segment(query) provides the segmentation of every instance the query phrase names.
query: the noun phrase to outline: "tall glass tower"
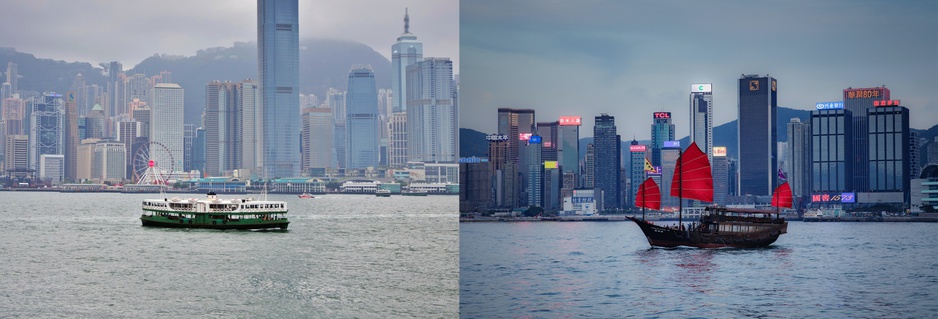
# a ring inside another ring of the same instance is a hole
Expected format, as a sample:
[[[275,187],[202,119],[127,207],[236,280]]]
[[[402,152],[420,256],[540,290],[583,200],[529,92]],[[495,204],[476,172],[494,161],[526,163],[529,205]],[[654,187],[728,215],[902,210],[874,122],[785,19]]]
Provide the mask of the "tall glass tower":
[[[258,0],[258,73],[260,78],[261,104],[263,123],[263,137],[262,148],[264,161],[262,165],[265,169],[262,177],[269,178],[298,176],[300,171],[300,121],[299,115],[298,60],[299,45],[298,34],[298,0]]]
[[[379,158],[379,145],[377,92],[374,74],[370,66],[357,66],[350,71],[348,79],[348,88],[346,96],[346,135],[347,163],[346,168],[357,169],[377,166]]]
[[[621,187],[620,178],[621,154],[620,137],[617,133],[614,117],[604,113],[595,117],[594,134],[594,150],[595,154],[594,175],[594,188],[602,189],[603,193],[602,197],[604,209],[616,209],[621,208]]]
[[[711,84],[708,83],[704,84],[694,84],[691,86],[690,101],[690,127],[692,131],[690,135],[691,142],[695,142],[708,157],[709,162],[713,162],[712,146],[713,111],[713,100]]]
[[[777,163],[777,133],[776,129],[777,103],[777,89],[776,80],[768,76],[762,77],[755,75],[744,75],[739,79],[738,94],[738,140],[739,160],[739,195],[758,195],[767,196],[772,194],[776,183]]]
[[[651,163],[655,166],[661,166],[661,151],[664,146],[664,141],[671,141],[675,140],[675,126],[671,121],[671,112],[653,112],[652,137],[652,156]]]
[[[407,90],[407,82],[406,78],[407,72],[407,66],[411,65],[422,60],[423,56],[422,43],[417,40],[417,37],[409,32],[409,15],[405,8],[404,27],[404,32],[401,36],[397,38],[397,42],[392,46],[392,89],[393,93],[392,106],[392,112],[406,112]]]

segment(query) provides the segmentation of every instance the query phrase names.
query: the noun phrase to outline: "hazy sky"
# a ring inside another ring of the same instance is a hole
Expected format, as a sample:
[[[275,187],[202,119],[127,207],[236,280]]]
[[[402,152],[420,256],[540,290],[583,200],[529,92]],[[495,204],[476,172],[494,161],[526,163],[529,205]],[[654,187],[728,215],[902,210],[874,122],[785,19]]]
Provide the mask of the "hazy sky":
[[[237,41],[257,41],[257,2],[253,0],[190,0],[128,1],[99,0],[91,1],[56,0],[0,0],[0,9],[3,13],[0,23],[0,47],[15,47],[18,51],[31,53],[40,58],[93,63],[119,61],[128,69],[155,53],[192,56],[200,49],[231,45]],[[409,7],[411,32],[424,44],[424,55],[428,57],[450,57],[459,71],[458,0],[405,0],[371,1],[366,0],[318,1],[299,0],[300,39],[312,37],[346,39],[364,43],[390,59],[390,48],[402,32],[405,7]]]
[[[582,115],[581,136],[592,136],[593,117],[603,112],[614,116],[622,139],[649,139],[653,111],[670,111],[679,137],[689,134],[688,104],[691,83],[713,83],[715,126],[737,118],[737,85],[740,74],[768,74],[778,80],[778,106],[800,109],[814,109],[816,102],[842,100],[843,89],[887,85],[893,97],[910,109],[912,128],[927,128],[938,123],[938,1],[562,1],[461,1],[460,24],[463,71],[461,75],[461,126],[495,133],[497,107],[535,108],[537,121],[554,121],[561,115]]]

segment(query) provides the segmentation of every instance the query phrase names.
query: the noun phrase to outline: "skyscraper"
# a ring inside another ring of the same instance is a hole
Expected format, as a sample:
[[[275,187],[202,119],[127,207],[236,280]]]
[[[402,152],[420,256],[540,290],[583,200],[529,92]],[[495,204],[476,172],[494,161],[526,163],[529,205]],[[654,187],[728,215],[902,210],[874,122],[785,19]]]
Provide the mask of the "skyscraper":
[[[68,92],[64,112],[64,142],[63,159],[64,163],[63,172],[64,179],[72,182],[77,181],[76,177],[77,161],[77,147],[79,142],[78,129],[77,98],[74,92]]]
[[[229,82],[212,81],[206,85],[205,92],[206,103],[203,115],[203,126],[206,136],[206,144],[205,155],[206,161],[204,174],[211,176],[221,176],[220,172],[224,170],[225,163],[223,162],[224,158],[225,146],[223,142],[226,138],[226,134],[227,126],[224,124],[229,108],[227,89]]]
[[[333,132],[334,162],[333,167],[340,168],[346,168],[347,161],[346,126],[346,93],[330,88],[327,92],[327,102],[333,115]]]
[[[624,200],[628,203],[633,203],[637,192],[638,188],[645,179],[645,171],[644,166],[646,158],[646,145],[642,145],[633,139],[630,144],[630,162],[629,167],[630,187],[627,196]]]
[[[852,153],[850,154],[851,160],[855,164],[849,176],[853,179],[852,186],[856,191],[863,192],[870,190],[870,172],[868,168],[869,155],[868,146],[868,138],[867,109],[873,108],[874,101],[886,100],[890,100],[890,90],[882,86],[883,87],[861,88],[848,88],[843,90],[843,94],[844,108],[851,113],[853,117],[851,145]]]
[[[691,127],[690,141],[695,143],[707,154],[709,162],[713,162],[712,146],[713,142],[713,106],[712,85],[708,83],[704,84],[694,84],[691,86],[690,101],[690,129]]]
[[[664,146],[664,142],[675,140],[675,126],[671,121],[671,112],[653,112],[653,123],[651,127],[652,131],[651,133],[652,141],[652,157],[651,161],[653,166],[661,166],[661,150]]]
[[[455,95],[453,81],[453,63],[447,58],[428,58],[407,67],[407,135],[408,157],[409,161],[455,163],[457,154],[456,143],[457,131],[454,120],[456,116],[455,103]]]
[[[811,125],[801,122],[799,118],[792,118],[787,126],[788,145],[789,149],[786,160],[789,164],[790,170],[786,172],[791,187],[795,205],[799,205],[806,197],[810,195],[811,175],[811,142],[812,138],[811,133]]]
[[[811,176],[810,180],[812,185],[810,189],[812,193],[829,192],[851,192],[855,190],[854,179],[850,177],[850,172],[854,171],[855,162],[850,157],[854,152],[852,140],[854,118],[849,110],[839,109],[820,109],[812,111],[810,124],[811,134]]]
[[[717,205],[725,205],[727,196],[729,195],[730,180],[729,173],[729,160],[726,156],[726,147],[715,147],[712,151],[714,160],[712,162],[712,175],[714,190],[714,199],[713,203]]]
[[[46,93],[39,97],[33,98],[28,102],[27,107],[31,111],[29,114],[29,169],[39,170],[39,162],[40,156],[45,154],[56,155],[62,155],[64,150],[63,138],[64,122],[62,111],[63,105],[63,100],[61,94],[50,93]]]
[[[298,86],[299,75],[298,4],[298,0],[258,0],[258,56],[261,98],[261,106],[263,122],[263,137],[262,148],[264,156],[263,166],[265,169],[264,178],[299,176],[300,164],[299,117]]]
[[[151,107],[150,134],[149,132],[150,141],[161,144],[166,147],[169,153],[151,148],[150,157],[160,169],[167,172],[171,169],[178,170],[183,169],[184,146],[184,129],[183,125],[184,109],[184,89],[174,83],[162,83],[154,86]]]
[[[595,155],[594,178],[594,187],[603,191],[603,205],[604,209],[616,209],[621,208],[621,199],[620,168],[621,164],[620,139],[616,132],[615,120],[613,116],[604,113],[595,117],[594,134],[594,151]]]
[[[541,136],[535,135],[531,136],[525,148],[528,155],[525,170],[528,172],[527,177],[528,178],[526,192],[527,196],[527,206],[533,206],[544,207],[543,200],[543,167],[541,157],[543,145]]]
[[[769,76],[761,77],[754,75],[744,75],[739,79],[738,120],[739,179],[739,195],[771,195],[774,189],[777,170],[777,127],[776,123],[777,103],[777,80]]]
[[[869,192],[885,192],[902,193],[902,203],[909,203],[910,180],[908,170],[910,164],[909,151],[909,110],[902,106],[883,106],[866,109],[869,130],[868,145],[869,156],[868,160],[869,180]]]
[[[558,161],[559,120],[553,122],[538,122],[536,125],[536,132],[541,138],[541,161]]]
[[[303,113],[303,132],[302,136],[303,150],[303,165],[304,169],[315,168],[335,168],[333,160],[333,120],[330,108],[306,108]]]
[[[505,185],[502,204],[508,207],[519,207],[521,204],[521,193],[527,183],[528,173],[523,164],[527,163],[524,149],[520,146],[524,145],[522,137],[529,138],[533,131],[533,126],[535,122],[535,110],[526,109],[498,108],[498,134],[507,136],[507,144],[505,156],[505,165],[502,185]]]
[[[259,105],[260,105],[259,86],[255,81],[247,79],[236,84],[236,93],[235,97],[237,100],[236,106],[240,120],[240,125],[236,125],[237,141],[240,141],[240,146],[235,149],[240,149],[241,153],[238,157],[240,161],[239,169],[249,169],[256,174],[263,161],[263,154],[260,145],[262,138],[262,131],[260,125],[261,117]]]
[[[392,46],[392,90],[393,94],[392,107],[392,112],[405,112],[407,109],[407,67],[422,60],[423,56],[422,43],[417,41],[417,37],[409,32],[409,15],[405,8],[404,27],[404,32],[401,36],[397,38],[397,42]]]
[[[572,173],[578,176],[579,156],[579,128],[581,124],[581,116],[562,116],[559,121],[560,126],[558,140],[558,161],[564,173]]]
[[[357,66],[350,70],[348,77],[348,88],[346,96],[346,136],[347,162],[346,169],[360,169],[377,166],[379,158],[379,143],[378,120],[377,91],[373,72],[370,66]]]

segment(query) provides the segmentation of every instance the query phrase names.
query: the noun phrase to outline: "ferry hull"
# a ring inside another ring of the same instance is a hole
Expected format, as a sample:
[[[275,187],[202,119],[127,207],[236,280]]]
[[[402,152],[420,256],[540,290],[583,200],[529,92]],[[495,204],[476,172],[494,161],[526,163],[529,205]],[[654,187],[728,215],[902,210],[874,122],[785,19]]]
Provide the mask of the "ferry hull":
[[[178,228],[190,228],[213,229],[218,229],[225,230],[229,229],[240,230],[267,229],[287,229],[289,222],[276,220],[272,221],[240,221],[236,222],[212,221],[215,223],[199,222],[192,220],[172,220],[160,218],[153,218],[153,216],[141,216],[142,226],[147,227]]]
[[[650,245],[658,247],[672,248],[682,246],[701,248],[752,248],[769,246],[777,240],[780,235],[787,232],[787,222],[772,225],[768,230],[744,235],[734,234],[724,234],[706,233],[694,230],[679,230],[663,227],[646,222],[633,217],[627,217],[640,227]]]

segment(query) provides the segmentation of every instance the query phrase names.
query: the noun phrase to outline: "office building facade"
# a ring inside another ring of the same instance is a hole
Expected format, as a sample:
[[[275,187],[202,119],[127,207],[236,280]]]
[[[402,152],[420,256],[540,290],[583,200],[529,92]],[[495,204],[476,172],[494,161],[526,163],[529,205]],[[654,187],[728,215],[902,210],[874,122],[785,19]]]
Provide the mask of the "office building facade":
[[[594,153],[595,157],[594,170],[594,188],[603,190],[603,207],[608,210],[621,208],[621,162],[621,137],[616,133],[615,118],[605,113],[595,117],[594,132]]]
[[[661,160],[661,151],[664,146],[664,142],[675,140],[675,126],[671,120],[671,112],[653,112],[653,123],[651,127],[651,135],[652,139],[651,144],[652,156],[651,161],[653,166],[658,166],[662,165]]]
[[[455,105],[455,87],[453,83],[453,63],[447,58],[426,58],[407,67],[407,101],[407,133],[408,161],[427,162],[455,163],[457,154],[457,129],[455,125],[456,112]]]
[[[183,125],[184,117],[184,89],[175,83],[162,83],[154,86],[150,112],[149,138],[151,142],[158,143],[165,147],[168,152],[151,148],[150,157],[160,169],[168,173],[172,170],[179,170],[183,168],[184,145],[184,129]]]
[[[841,109],[812,111],[810,127],[811,131],[811,193],[841,192],[855,192],[855,179],[851,178],[850,173],[854,171],[855,162],[851,158],[854,152],[853,145],[853,122],[855,118],[849,110]]]
[[[379,158],[379,142],[380,134],[378,130],[378,119],[377,90],[373,72],[370,66],[359,66],[354,68],[349,72],[346,108],[346,117],[347,163],[346,168],[353,169],[359,169],[378,166]]]
[[[746,195],[767,196],[771,195],[776,185],[777,163],[777,80],[768,76],[761,77],[757,75],[744,75],[739,79],[738,94],[738,131],[737,148],[739,152],[739,171],[738,178],[739,196]]]
[[[300,166],[299,115],[299,55],[298,0],[258,0],[258,72],[260,80],[260,90],[263,125],[262,141],[264,178],[288,177],[299,176]]]
[[[713,142],[713,105],[712,84],[708,83],[694,84],[691,86],[690,101],[690,125],[691,131],[690,138],[690,142],[695,142],[708,157],[709,162],[713,163],[713,156],[712,152]]]

